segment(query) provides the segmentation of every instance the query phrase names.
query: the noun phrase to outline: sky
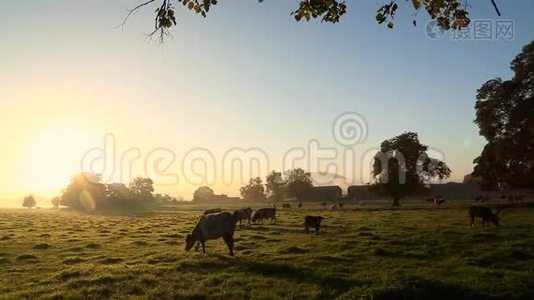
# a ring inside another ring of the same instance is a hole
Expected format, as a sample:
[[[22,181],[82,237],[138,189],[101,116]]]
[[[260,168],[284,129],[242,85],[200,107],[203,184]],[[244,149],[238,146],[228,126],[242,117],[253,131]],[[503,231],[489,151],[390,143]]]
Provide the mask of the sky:
[[[177,7],[178,24],[164,44],[146,40],[145,34],[152,30],[154,6],[149,6],[133,15],[122,29],[118,28],[128,9],[138,4],[137,0],[103,1],[52,0],[28,1],[4,0],[0,2],[0,137],[0,206],[19,201],[24,194],[35,194],[42,203],[60,193],[73,175],[82,171],[102,171],[106,181],[126,181],[136,176],[148,176],[154,179],[156,191],[189,199],[197,186],[209,184],[216,192],[238,197],[240,186],[251,176],[288,168],[288,157],[305,155],[293,164],[315,172],[330,172],[346,177],[345,184],[363,184],[368,182],[369,158],[383,140],[407,131],[417,132],[422,143],[431,146],[431,154],[445,161],[453,171],[450,181],[461,181],[473,168],[472,162],[485,144],[473,122],[476,90],[486,81],[495,77],[510,78],[509,63],[534,36],[534,1],[497,1],[503,16],[499,18],[488,1],[470,1],[470,18],[488,20],[496,27],[496,21],[513,20],[514,34],[512,39],[456,40],[448,33],[440,39],[430,39],[425,30],[428,19],[423,11],[415,17],[419,25],[412,26],[413,10],[402,0],[394,30],[376,24],[374,17],[382,1],[348,1],[348,12],[339,23],[295,22],[289,13],[297,7],[298,1],[219,1],[205,19]],[[241,159],[258,158],[259,164],[251,163],[252,171],[231,169],[233,158]],[[336,121],[344,118],[356,125],[353,139]]]

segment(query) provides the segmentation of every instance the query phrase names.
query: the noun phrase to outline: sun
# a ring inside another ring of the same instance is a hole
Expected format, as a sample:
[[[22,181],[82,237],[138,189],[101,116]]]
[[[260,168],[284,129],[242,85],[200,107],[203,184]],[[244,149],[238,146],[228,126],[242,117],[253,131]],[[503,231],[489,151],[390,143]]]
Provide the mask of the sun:
[[[49,193],[58,192],[68,184],[72,176],[80,172],[81,168],[81,160],[85,152],[93,147],[95,142],[94,135],[82,128],[66,125],[62,125],[49,128],[37,134],[28,144],[22,152],[23,169],[21,179],[24,186],[30,190],[41,193]]]

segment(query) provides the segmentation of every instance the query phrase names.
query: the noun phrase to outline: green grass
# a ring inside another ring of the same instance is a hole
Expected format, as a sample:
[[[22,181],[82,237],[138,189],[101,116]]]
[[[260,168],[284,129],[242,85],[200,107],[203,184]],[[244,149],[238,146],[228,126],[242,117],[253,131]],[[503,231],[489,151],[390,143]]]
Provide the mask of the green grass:
[[[410,206],[399,210],[384,207],[362,208],[349,207],[344,211],[297,210],[278,210],[278,224],[246,226],[236,230],[235,257],[229,257],[222,239],[207,242],[207,254],[183,251],[183,239],[193,226],[200,212],[196,207],[159,212],[142,216],[104,216],[52,210],[0,210],[0,298],[15,299],[54,298],[59,299],[100,298],[181,299],[213,298],[236,299],[254,298],[261,299],[498,299],[531,299],[534,293],[534,208],[509,209],[502,216],[503,227],[470,228],[465,207],[451,206],[436,208],[425,206]],[[305,234],[302,224],[305,213],[325,216],[321,235]]]

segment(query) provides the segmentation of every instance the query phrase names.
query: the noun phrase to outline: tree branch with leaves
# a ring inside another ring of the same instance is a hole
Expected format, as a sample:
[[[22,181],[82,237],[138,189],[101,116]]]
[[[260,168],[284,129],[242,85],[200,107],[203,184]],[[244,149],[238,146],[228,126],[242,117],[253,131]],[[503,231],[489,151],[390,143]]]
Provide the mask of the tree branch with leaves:
[[[400,6],[407,2],[407,6],[414,11],[414,17],[422,10],[426,12],[431,19],[436,20],[439,27],[444,30],[458,30],[467,27],[470,22],[467,0],[462,4],[462,0],[390,0],[389,2],[379,7],[375,18],[378,24],[384,24],[391,29],[395,27],[395,17]],[[157,34],[162,42],[166,36],[170,35],[169,29],[177,24],[175,5],[182,5],[185,9],[206,18],[209,12],[212,7],[218,4],[218,0],[147,0],[128,10],[127,14],[121,25],[122,28],[132,14],[152,3],[156,3],[158,7],[155,11],[155,27],[153,31],[147,35],[150,38]],[[347,13],[348,7],[347,1],[333,0],[298,0],[298,7],[289,14],[297,21],[320,19],[321,22],[336,23]],[[490,0],[497,14],[501,15],[500,10],[494,0]],[[414,26],[417,24],[414,18],[412,22]],[[264,2],[264,0],[258,0],[259,3]]]

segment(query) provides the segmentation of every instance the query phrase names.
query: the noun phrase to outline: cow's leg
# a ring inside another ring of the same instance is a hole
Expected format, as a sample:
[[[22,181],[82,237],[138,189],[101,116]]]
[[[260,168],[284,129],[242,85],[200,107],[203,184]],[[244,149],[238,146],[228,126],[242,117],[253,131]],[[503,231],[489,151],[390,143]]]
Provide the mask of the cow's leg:
[[[206,253],[205,248],[205,241],[201,241],[201,242],[203,253]]]
[[[223,239],[228,247],[230,256],[234,256],[233,250],[234,244],[233,235],[226,235],[228,236],[224,236]]]
[[[305,225],[305,232],[308,233],[309,231],[309,229],[307,225]]]
[[[320,228],[318,224],[315,228],[315,233],[318,234],[319,234]]]
[[[473,217],[471,217],[471,227],[474,227],[475,225],[475,218]]]

